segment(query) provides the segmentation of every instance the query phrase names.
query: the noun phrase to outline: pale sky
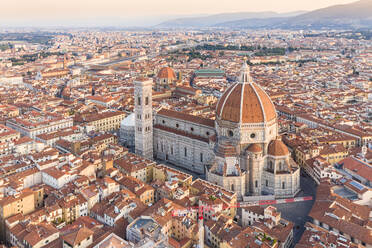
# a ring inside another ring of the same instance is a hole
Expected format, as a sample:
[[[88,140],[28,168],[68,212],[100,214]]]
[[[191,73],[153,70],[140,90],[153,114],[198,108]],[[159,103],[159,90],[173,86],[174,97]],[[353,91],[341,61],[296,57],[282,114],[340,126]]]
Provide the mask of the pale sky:
[[[264,11],[287,12],[302,10],[312,10],[337,4],[344,4],[353,2],[357,0],[0,0],[0,27],[3,25],[16,25],[51,24],[75,23],[96,22],[97,24],[111,22],[115,22],[115,20],[128,21],[129,25],[144,22],[145,20],[166,19],[172,18],[179,15],[183,16],[203,14],[212,14],[230,12],[245,12]]]

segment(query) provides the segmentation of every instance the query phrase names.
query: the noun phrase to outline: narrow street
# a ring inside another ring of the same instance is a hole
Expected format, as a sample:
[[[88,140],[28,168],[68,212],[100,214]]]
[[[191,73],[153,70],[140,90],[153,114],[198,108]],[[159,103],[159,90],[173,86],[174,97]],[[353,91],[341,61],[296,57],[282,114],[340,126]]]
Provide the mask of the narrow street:
[[[317,185],[310,177],[306,176],[301,176],[301,191],[298,195],[299,197],[304,196],[313,196],[313,201],[308,201],[291,203],[279,204],[275,205],[283,218],[293,222],[295,226],[294,231],[294,243],[297,243],[300,239],[302,235],[305,230],[304,225],[306,222],[310,221],[310,217],[308,217],[308,213],[309,213],[313,205],[315,200],[316,190]]]

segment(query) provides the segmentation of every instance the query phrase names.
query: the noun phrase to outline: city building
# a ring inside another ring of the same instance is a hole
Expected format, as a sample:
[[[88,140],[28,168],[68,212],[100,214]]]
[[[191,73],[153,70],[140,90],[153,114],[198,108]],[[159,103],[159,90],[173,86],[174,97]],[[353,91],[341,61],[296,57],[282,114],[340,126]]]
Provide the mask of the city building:
[[[34,139],[37,135],[50,132],[55,131],[73,126],[73,120],[70,118],[66,118],[57,114],[51,113],[43,113],[32,111],[23,115],[10,119],[6,121],[6,126],[7,126],[21,133],[21,135],[24,135]]]
[[[353,243],[361,245],[365,247],[372,247],[372,237],[369,222],[371,211],[369,207],[356,204],[346,199],[340,197],[331,192],[331,186],[326,182],[319,185],[317,189],[317,195],[316,200],[309,214],[312,219],[312,223],[319,227],[336,234],[342,235]]]
[[[127,226],[126,232],[126,236],[128,241],[133,243],[139,245],[144,242],[147,243],[150,239],[153,243],[153,247],[161,247],[168,243],[168,237],[164,234],[166,233],[160,225],[152,218],[148,216],[141,216],[136,219]]]
[[[116,111],[112,110],[112,111],[97,113],[85,114],[79,115],[74,117],[74,123],[80,125],[92,126],[97,131],[106,131],[111,132],[119,130],[121,121],[125,118],[125,113],[120,111]]]

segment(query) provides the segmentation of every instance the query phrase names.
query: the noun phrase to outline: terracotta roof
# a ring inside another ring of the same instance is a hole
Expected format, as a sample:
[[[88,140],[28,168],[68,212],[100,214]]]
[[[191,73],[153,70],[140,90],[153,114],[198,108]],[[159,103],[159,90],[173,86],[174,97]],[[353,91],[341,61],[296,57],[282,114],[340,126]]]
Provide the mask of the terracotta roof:
[[[336,196],[330,193],[330,185],[327,183],[323,183],[318,186],[316,197],[316,200],[309,214],[310,217],[331,227],[338,230],[343,233],[368,244],[372,244],[372,232],[367,225],[369,220],[370,211],[369,207],[356,204],[347,199]]]
[[[354,157],[348,157],[338,162],[338,164],[343,166],[343,168],[349,170],[363,178],[367,179],[368,181],[372,181],[372,167],[370,166],[365,162]]]
[[[247,149],[247,151],[257,153],[262,152],[262,147],[258,144],[251,144]]]
[[[160,109],[162,110],[158,111],[157,115],[161,115],[174,118],[177,119],[193,122],[197,124],[198,124],[210,127],[214,127],[214,120],[209,119],[198,116],[193,115],[185,113],[179,111],[175,111],[166,109]]]
[[[61,238],[69,244],[74,246],[81,243],[84,240],[93,235],[94,232],[91,230],[85,227],[83,227],[76,230],[75,230],[72,232],[62,236],[63,237]]]
[[[176,75],[173,69],[169,67],[165,67],[161,69],[158,74],[157,77],[163,79],[176,79]]]
[[[268,154],[274,156],[285,156],[289,154],[289,152],[287,146],[280,140],[273,140],[269,143],[268,150]]]
[[[270,98],[260,86],[253,82],[249,75],[249,72],[244,65],[241,72],[241,78],[239,82],[234,84],[227,89],[218,102],[216,112],[218,119],[232,122],[245,123],[260,123],[272,121],[276,118],[276,110]]]

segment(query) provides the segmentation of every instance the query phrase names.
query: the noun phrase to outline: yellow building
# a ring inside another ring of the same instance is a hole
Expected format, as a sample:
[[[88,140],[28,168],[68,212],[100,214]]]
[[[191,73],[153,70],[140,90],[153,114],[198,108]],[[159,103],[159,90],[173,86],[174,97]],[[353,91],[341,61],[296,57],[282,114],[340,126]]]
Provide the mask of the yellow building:
[[[333,145],[325,146],[320,152],[320,156],[327,160],[327,162],[331,164],[332,165],[340,161],[348,156],[348,150],[341,144],[336,144],[338,145]]]
[[[18,140],[20,137],[20,133],[4,125],[0,124],[0,143],[3,143]]]
[[[78,217],[87,215],[88,211],[87,212],[88,206],[88,201],[80,194],[76,195],[70,195],[61,199],[58,203],[58,204],[62,209],[62,220],[67,223],[71,223],[77,219]]]
[[[322,148],[322,146],[308,146],[304,145],[306,146],[300,146],[295,149],[295,162],[300,166],[305,166],[305,162],[309,159],[319,155],[320,151]]]
[[[136,196],[141,200],[141,202],[147,205],[152,204],[155,202],[155,196],[154,198],[155,191],[152,187],[148,185],[144,185],[144,186],[140,188],[140,189],[135,192]]]
[[[33,192],[29,190],[25,190],[20,193],[12,196],[10,196],[4,197],[0,202],[0,219],[1,237],[5,238],[5,219],[14,215],[19,214],[27,215],[35,210],[35,197]]]
[[[19,109],[17,107],[10,105],[4,104],[6,105],[0,105],[0,112],[2,112],[2,114],[10,118],[14,117],[19,116]]]
[[[320,145],[336,145],[340,144],[346,148],[353,148],[356,146],[357,142],[357,138],[351,137],[353,136],[343,135],[334,135],[327,136],[319,138],[318,140]]]
[[[114,163],[115,167],[119,169],[120,172],[127,176],[130,176],[138,179],[142,181],[143,182],[149,182],[151,181],[150,177],[150,173],[152,173],[151,167],[155,164],[155,162],[142,158],[130,153],[131,154],[126,154],[125,156],[114,161]]]
[[[214,248],[225,248],[229,247],[228,244],[234,237],[240,233],[242,228],[233,222],[233,219],[226,216],[220,216],[218,220],[214,221],[207,221],[205,224],[205,233],[206,243],[210,246]]]
[[[147,205],[151,204],[155,202],[155,192],[154,188],[147,184],[142,181],[141,180],[131,176],[124,176],[123,178],[119,180],[121,187],[129,190],[137,196],[141,201],[143,203]]]
[[[121,121],[125,118],[125,113],[120,111],[113,111],[115,112],[110,112],[94,113],[79,115],[75,116],[74,121],[77,124],[84,124],[92,126],[94,126],[97,131],[110,131],[119,130]]]
[[[40,186],[35,186],[31,188],[31,189],[34,195],[34,203],[36,208],[41,208],[44,204],[44,187]]]
[[[172,224],[171,237],[177,240],[178,241],[182,241],[182,248],[188,248],[192,246],[193,244],[197,244],[198,240],[199,231],[198,224],[195,220],[185,216],[182,216],[178,217],[173,217],[172,220]]]
[[[192,177],[190,174],[184,173],[175,169],[168,167],[164,165],[154,165],[152,169],[152,181],[158,180],[162,182],[168,181],[171,177],[177,177],[180,186],[184,186],[188,187],[191,185],[192,181]]]

